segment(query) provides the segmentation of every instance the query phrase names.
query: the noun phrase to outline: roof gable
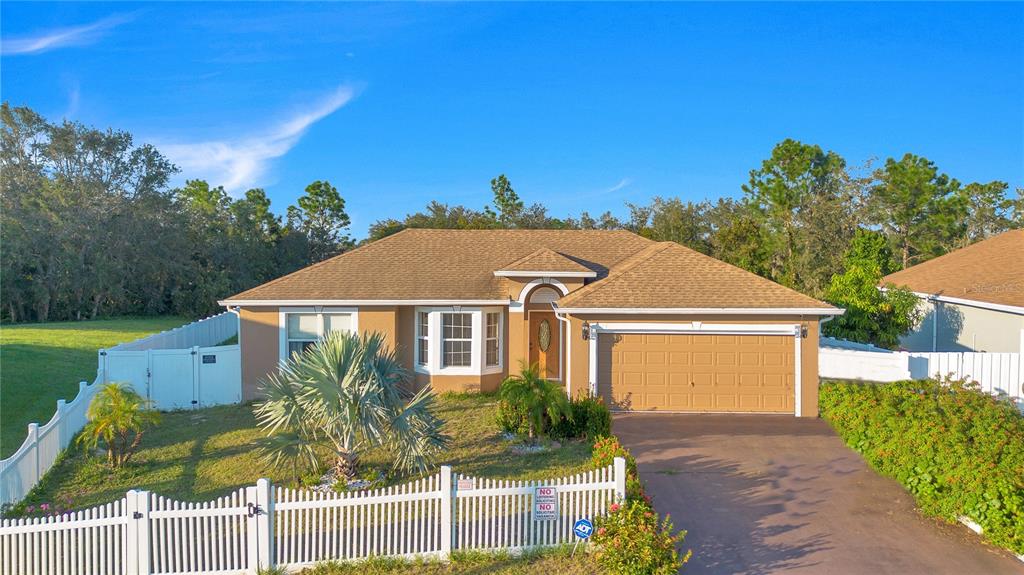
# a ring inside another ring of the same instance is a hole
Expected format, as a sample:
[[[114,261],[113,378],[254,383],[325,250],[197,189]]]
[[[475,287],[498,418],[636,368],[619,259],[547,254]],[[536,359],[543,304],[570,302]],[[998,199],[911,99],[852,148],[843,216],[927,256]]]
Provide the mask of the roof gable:
[[[548,274],[555,275],[573,275],[579,277],[596,277],[597,272],[570,258],[547,247],[543,247],[494,271],[495,276],[512,276]]]
[[[1012,230],[889,275],[882,279],[881,284],[905,287],[915,292],[1002,305],[1024,307],[1024,230]]]

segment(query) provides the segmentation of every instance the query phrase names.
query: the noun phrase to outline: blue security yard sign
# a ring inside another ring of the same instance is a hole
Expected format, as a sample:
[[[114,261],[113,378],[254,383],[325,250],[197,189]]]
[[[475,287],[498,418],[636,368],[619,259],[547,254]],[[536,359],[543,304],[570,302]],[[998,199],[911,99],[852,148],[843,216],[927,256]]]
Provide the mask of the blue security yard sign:
[[[587,519],[579,519],[574,523],[573,531],[576,536],[582,539],[586,539],[590,537],[593,532],[594,527],[591,521]]]

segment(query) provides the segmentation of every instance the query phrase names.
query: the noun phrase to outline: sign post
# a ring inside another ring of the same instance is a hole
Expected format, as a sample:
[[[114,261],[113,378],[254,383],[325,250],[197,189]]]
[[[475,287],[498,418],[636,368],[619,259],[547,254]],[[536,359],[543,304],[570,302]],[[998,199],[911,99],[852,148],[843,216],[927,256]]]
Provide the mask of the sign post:
[[[593,524],[589,519],[583,518],[576,521],[573,527],[573,532],[576,536],[578,538],[574,545],[571,557],[574,557],[576,549],[580,542],[588,539],[592,534],[594,529]]]

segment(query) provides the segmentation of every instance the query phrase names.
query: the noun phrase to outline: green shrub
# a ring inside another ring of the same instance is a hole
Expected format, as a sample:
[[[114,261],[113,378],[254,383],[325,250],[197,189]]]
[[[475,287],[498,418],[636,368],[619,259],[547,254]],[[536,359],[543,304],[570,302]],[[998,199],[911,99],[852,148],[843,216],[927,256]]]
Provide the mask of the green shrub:
[[[570,413],[569,401],[561,387],[555,383],[540,376],[538,364],[528,365],[524,362],[518,375],[511,375],[502,384],[499,391],[500,398],[499,411],[506,415],[499,415],[499,424],[503,427],[521,428],[524,420],[527,434],[531,439],[545,435],[551,421],[556,421]]]
[[[980,391],[977,384],[948,379],[901,382],[888,384],[826,383],[822,385],[820,402],[822,414],[847,444],[862,454],[876,470],[901,482],[914,496],[923,512],[952,522],[965,515],[982,527],[984,536],[994,544],[1024,554],[1024,418],[1011,403]]]
[[[674,574],[690,559],[691,551],[680,557],[676,544],[683,542],[685,530],[673,535],[674,527],[668,515],[660,523],[657,515],[645,501],[629,501],[624,504],[614,504],[609,507],[609,514],[595,518],[595,530],[592,540],[596,547],[595,558],[599,564],[610,572],[625,575],[665,575]]]
[[[505,400],[499,400],[498,409],[496,415],[496,421],[498,425],[503,431],[519,436],[526,436],[529,431],[526,409],[521,406]]]
[[[585,438],[591,441],[611,434],[611,414],[601,398],[588,396],[570,400],[570,413],[553,423],[550,430],[550,436],[557,439],[574,439]]]
[[[77,441],[87,449],[94,450],[102,443],[106,448],[108,464],[113,468],[123,467],[136,452],[147,429],[159,423],[161,418],[159,413],[152,408],[152,402],[140,396],[127,383],[111,382],[104,385],[91,400],[87,412],[88,421]]]
[[[615,436],[601,437],[594,442],[592,450],[592,463],[595,468],[605,467],[612,464],[615,457],[624,457],[626,464],[626,501],[642,501],[649,505],[651,501],[645,493],[638,474],[636,461],[630,453],[624,448]]]

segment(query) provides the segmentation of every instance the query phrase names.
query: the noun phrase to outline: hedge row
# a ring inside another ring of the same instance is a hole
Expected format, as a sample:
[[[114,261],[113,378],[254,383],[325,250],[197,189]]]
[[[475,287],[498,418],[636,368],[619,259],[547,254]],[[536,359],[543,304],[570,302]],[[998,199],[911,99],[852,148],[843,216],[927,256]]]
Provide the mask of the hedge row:
[[[914,495],[920,508],[926,513],[952,522],[964,515],[982,526],[984,535],[991,543],[1024,554],[1024,419],[1013,404],[980,391],[976,385],[962,380],[921,380],[883,384],[867,384],[847,382],[823,383],[820,394],[822,415],[850,447],[861,453],[876,470],[899,481]]]

